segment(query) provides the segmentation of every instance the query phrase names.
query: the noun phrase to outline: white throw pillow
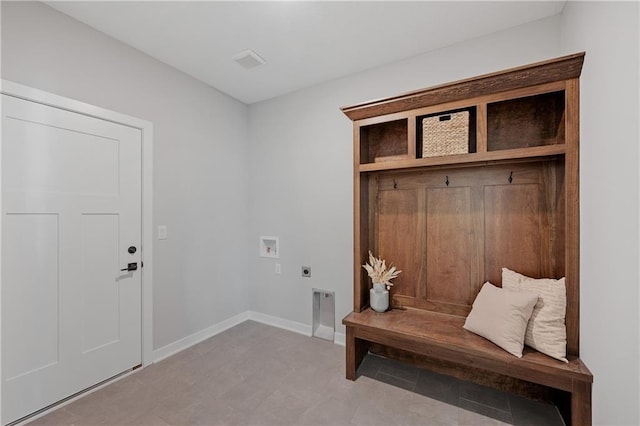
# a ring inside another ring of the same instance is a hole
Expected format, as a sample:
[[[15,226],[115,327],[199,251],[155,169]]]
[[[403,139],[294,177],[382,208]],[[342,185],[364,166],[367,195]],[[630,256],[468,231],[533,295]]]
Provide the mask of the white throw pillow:
[[[473,304],[472,309],[465,322],[463,328],[484,337],[515,356],[521,358],[524,344],[524,334],[535,304],[538,298],[537,294],[518,291],[512,291],[499,288],[486,281]]]
[[[566,358],[566,328],[565,324],[566,308],[566,291],[565,278],[557,279],[533,279],[503,267],[502,272],[502,284],[503,288],[515,291],[523,291],[536,293],[539,297],[528,324],[525,334],[525,344],[545,354],[561,361],[568,362]]]

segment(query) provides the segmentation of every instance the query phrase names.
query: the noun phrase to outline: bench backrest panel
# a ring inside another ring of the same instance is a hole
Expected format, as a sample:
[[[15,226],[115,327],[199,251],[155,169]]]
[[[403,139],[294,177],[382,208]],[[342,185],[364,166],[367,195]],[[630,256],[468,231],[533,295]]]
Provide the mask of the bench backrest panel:
[[[374,212],[372,224],[372,235],[377,253],[404,272],[396,279],[392,294],[392,305],[396,307],[411,307],[466,317],[482,284],[487,281],[501,286],[501,268],[505,267],[533,277],[564,277],[564,198],[562,188],[562,163],[556,160],[526,163],[437,170],[428,172],[399,172],[387,173],[370,180],[371,190],[376,195],[370,199],[370,210]]]

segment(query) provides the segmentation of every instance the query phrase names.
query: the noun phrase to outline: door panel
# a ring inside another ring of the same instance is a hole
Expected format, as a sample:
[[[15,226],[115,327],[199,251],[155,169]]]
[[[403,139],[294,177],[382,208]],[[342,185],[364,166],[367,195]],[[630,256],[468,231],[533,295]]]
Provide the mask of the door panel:
[[[141,363],[141,271],[121,272],[131,261],[140,264],[140,249],[134,254],[127,253],[127,247],[141,245],[141,130],[57,108],[2,95],[2,213],[3,217],[2,242],[2,405],[3,423],[14,421]]]
[[[9,134],[17,136],[3,140],[3,154],[12,160],[6,164],[7,171],[3,170],[6,181],[5,189],[12,190],[76,194],[109,195],[118,195],[119,173],[119,141],[108,137],[76,131],[72,128],[58,128],[46,123],[29,121],[9,115],[3,123]],[[74,153],[71,157],[67,153]]]
[[[30,373],[56,365],[59,359],[58,332],[58,216],[53,214],[8,214],[3,219],[3,237],[15,243],[3,253],[3,301],[6,297],[11,303],[3,304],[3,324],[8,323],[2,334],[3,347],[28,347],[29,351],[4,351],[2,374],[10,381]],[[5,282],[20,282],[20,285],[4,285]],[[28,315],[35,311],[39,315]]]
[[[82,214],[82,249],[81,253],[82,277],[83,314],[81,320],[83,331],[83,341],[82,350],[83,354],[117,342],[120,336],[119,329],[119,290],[117,273],[119,265],[118,250],[119,216],[112,214]]]

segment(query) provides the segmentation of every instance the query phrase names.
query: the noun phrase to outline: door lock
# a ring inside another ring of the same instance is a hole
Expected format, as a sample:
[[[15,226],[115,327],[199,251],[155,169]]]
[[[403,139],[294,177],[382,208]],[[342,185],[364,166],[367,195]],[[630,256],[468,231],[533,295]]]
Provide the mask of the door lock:
[[[127,268],[121,269],[121,271],[134,271],[138,269],[137,263],[128,263],[128,264]]]

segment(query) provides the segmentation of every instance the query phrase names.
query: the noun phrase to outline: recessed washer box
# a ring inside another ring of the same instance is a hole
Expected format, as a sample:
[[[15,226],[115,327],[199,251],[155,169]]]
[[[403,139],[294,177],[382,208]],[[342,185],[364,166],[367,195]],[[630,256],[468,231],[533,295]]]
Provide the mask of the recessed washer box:
[[[279,258],[279,238],[274,236],[260,236],[260,256],[268,258]]]
[[[313,306],[312,336],[331,341],[333,342],[335,338],[335,297],[334,292],[314,288],[312,300]]]

